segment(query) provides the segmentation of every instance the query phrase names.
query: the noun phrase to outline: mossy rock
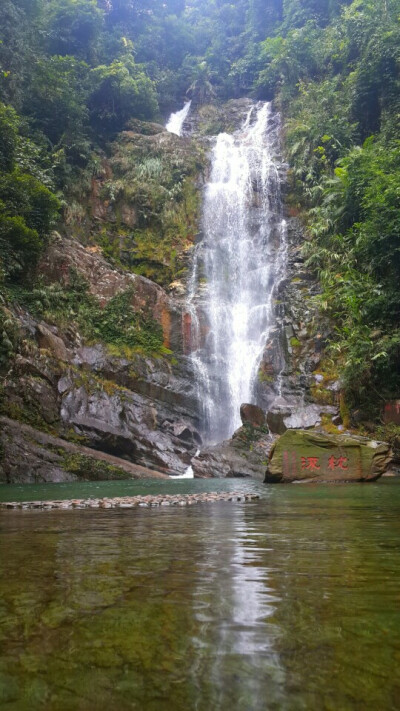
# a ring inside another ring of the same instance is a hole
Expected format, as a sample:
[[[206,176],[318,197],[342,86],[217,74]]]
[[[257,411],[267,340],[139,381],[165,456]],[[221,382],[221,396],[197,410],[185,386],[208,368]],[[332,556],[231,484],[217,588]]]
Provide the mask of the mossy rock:
[[[265,479],[265,483],[318,482],[352,482],[373,481],[377,479],[388,469],[392,459],[392,454],[390,445],[369,440],[365,438],[348,436],[328,435],[312,431],[298,430],[288,430],[275,444],[271,451]]]
[[[152,122],[142,121],[134,118],[129,121],[127,125],[127,129],[135,133],[143,135],[156,135],[161,133],[165,131],[165,129],[162,125]]]
[[[104,461],[95,459],[84,455],[67,453],[63,458],[62,464],[62,468],[66,471],[76,475],[80,479],[87,481],[122,480],[129,478],[126,471]]]

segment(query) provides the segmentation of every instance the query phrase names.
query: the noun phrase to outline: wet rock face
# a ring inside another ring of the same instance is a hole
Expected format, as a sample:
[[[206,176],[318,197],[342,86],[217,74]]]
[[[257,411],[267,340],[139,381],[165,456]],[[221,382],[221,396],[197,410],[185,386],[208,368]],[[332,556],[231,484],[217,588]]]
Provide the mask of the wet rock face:
[[[162,402],[166,407],[170,406],[176,417],[189,417],[194,425],[198,425],[198,409],[197,393],[195,387],[195,377],[191,360],[185,356],[175,357],[172,362],[162,358],[154,358],[133,353],[129,358],[112,356],[103,344],[96,344],[92,346],[83,346],[77,349],[73,361],[73,365],[86,372],[90,372],[97,376],[113,382],[117,385],[154,400]]]
[[[193,459],[191,464],[193,469],[195,478],[228,477],[239,478],[252,477],[262,481],[264,477],[270,449],[277,437],[266,432],[266,428],[254,427],[247,422],[243,427],[236,431],[231,439],[216,445],[203,449],[199,455]]]
[[[392,459],[392,453],[388,444],[376,442],[359,437],[326,435],[321,433],[298,430],[288,430],[283,436],[279,438],[271,450],[265,481],[267,483],[316,482],[350,482],[373,481],[379,478],[390,466]]]
[[[204,104],[192,103],[192,108],[183,126],[183,135],[210,136],[214,136],[222,132],[232,133],[240,127],[254,101],[247,98],[240,99],[233,99],[223,104],[212,103],[210,104]]]
[[[177,413],[159,403],[127,389],[122,388],[110,382],[104,389],[100,389],[96,380],[87,375],[84,379],[72,371],[59,380],[58,387],[61,397],[61,417],[66,427],[71,425],[76,433],[84,437],[90,446],[112,454],[125,457],[144,466],[153,466],[175,473],[184,473],[199,444],[199,436],[196,429],[189,419],[178,419]]]
[[[285,419],[289,417],[292,413],[291,409],[282,398],[278,398],[274,402],[271,408],[267,413],[266,418],[267,424],[270,432],[281,435],[287,430],[287,426],[285,424]]]
[[[62,465],[62,458],[57,452],[47,448],[19,423],[7,422],[2,418],[0,437],[1,454],[0,469],[0,484],[14,483],[18,484],[35,483],[44,483],[49,482],[53,483],[75,481],[79,480],[77,476],[65,470]]]
[[[37,337],[39,348],[49,350],[57,360],[68,361],[69,359],[69,352],[63,340],[49,329],[45,324],[38,324],[37,329]]]
[[[321,316],[313,299],[319,292],[319,285],[316,277],[305,267],[301,249],[304,239],[304,229],[297,218],[288,216],[287,221],[288,250],[286,276],[276,288],[275,299],[276,327],[270,332],[260,365],[255,392],[256,401],[265,410],[281,417],[273,419],[272,414],[269,419],[275,431],[283,434],[282,419],[290,415],[274,411],[276,398],[283,398],[284,404],[293,412],[315,403],[337,407],[339,396],[330,383],[330,389],[323,388],[324,400],[316,400],[314,391],[316,383],[315,374],[322,361],[327,340],[330,334],[329,325]]]

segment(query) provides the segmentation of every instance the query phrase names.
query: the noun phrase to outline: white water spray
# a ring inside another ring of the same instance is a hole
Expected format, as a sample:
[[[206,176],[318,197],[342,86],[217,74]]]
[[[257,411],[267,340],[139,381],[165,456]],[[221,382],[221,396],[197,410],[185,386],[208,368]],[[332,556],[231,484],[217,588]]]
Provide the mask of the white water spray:
[[[193,479],[194,477],[194,472],[192,467],[191,465],[185,470],[184,474],[175,476],[171,476],[168,478],[173,479]],[[200,450],[197,450],[195,457],[196,457],[200,454]]]
[[[183,126],[186,119],[189,113],[191,105],[191,101],[187,101],[181,110],[175,113],[171,114],[168,122],[166,125],[166,129],[170,132],[180,136],[182,135]]]
[[[286,224],[283,218],[280,186],[283,169],[282,163],[276,158],[279,132],[279,119],[271,110],[270,104],[257,104],[250,109],[241,129],[233,135],[221,134],[216,138],[212,153],[211,174],[205,191],[203,219],[204,239],[202,246],[195,254],[192,277],[189,281],[188,308],[192,321],[192,358],[198,374],[199,399],[203,408],[204,429],[206,442],[215,442],[230,436],[240,424],[240,405],[245,402],[254,402],[254,388],[266,341],[275,321],[273,300],[276,288],[283,276],[286,262]]]

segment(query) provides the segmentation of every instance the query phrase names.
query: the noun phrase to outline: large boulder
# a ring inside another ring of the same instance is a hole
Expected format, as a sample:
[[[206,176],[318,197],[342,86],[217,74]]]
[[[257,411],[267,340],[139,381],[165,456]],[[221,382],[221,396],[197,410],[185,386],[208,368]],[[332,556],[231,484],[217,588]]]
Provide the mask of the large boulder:
[[[272,433],[281,434],[290,429],[307,429],[317,427],[321,424],[323,415],[333,416],[337,415],[337,408],[333,406],[317,404],[304,404],[296,402],[288,403],[282,398],[277,398],[272,405],[267,414],[266,419],[269,428]]]
[[[250,404],[245,403],[241,405],[240,410],[240,415],[242,423],[244,424],[248,423],[255,427],[264,427],[266,424],[266,419],[264,411],[260,407]]]
[[[277,398],[267,413],[266,418],[267,424],[271,433],[282,435],[287,429],[287,427],[284,420],[292,415],[292,408],[281,398]]]
[[[264,428],[253,427],[249,422],[236,431],[231,439],[213,446],[203,449],[200,454],[193,459],[191,463],[195,478],[209,478],[213,477],[220,478],[228,477],[238,478],[249,477],[263,480],[268,459],[268,455],[276,436],[268,434]]]
[[[388,468],[392,460],[392,453],[389,444],[376,442],[361,437],[329,435],[312,431],[296,430],[289,430],[279,438],[271,450],[265,479],[265,483],[318,482],[350,482],[373,481],[379,478]]]
[[[284,419],[284,423],[287,429],[307,429],[319,426],[321,424],[323,414],[333,416],[337,414],[337,409],[333,406],[326,406],[318,404],[308,404],[294,410],[290,416]]]
[[[58,360],[65,361],[69,361],[69,353],[63,340],[57,335],[51,331],[49,327],[42,323],[37,325],[37,340],[40,348],[50,351]]]

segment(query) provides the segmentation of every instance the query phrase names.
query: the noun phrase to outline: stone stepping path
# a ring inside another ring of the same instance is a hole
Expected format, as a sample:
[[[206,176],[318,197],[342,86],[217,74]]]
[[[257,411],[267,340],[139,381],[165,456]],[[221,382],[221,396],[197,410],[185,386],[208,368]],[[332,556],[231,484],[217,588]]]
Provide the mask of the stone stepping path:
[[[221,492],[219,493],[205,493],[181,495],[155,495],[106,498],[73,499],[67,500],[28,501],[22,502],[0,502],[0,509],[40,509],[44,510],[57,509],[105,509],[118,508],[122,509],[163,507],[172,506],[188,506],[203,503],[230,502],[245,502],[257,500],[261,497],[257,494],[238,492]]]

